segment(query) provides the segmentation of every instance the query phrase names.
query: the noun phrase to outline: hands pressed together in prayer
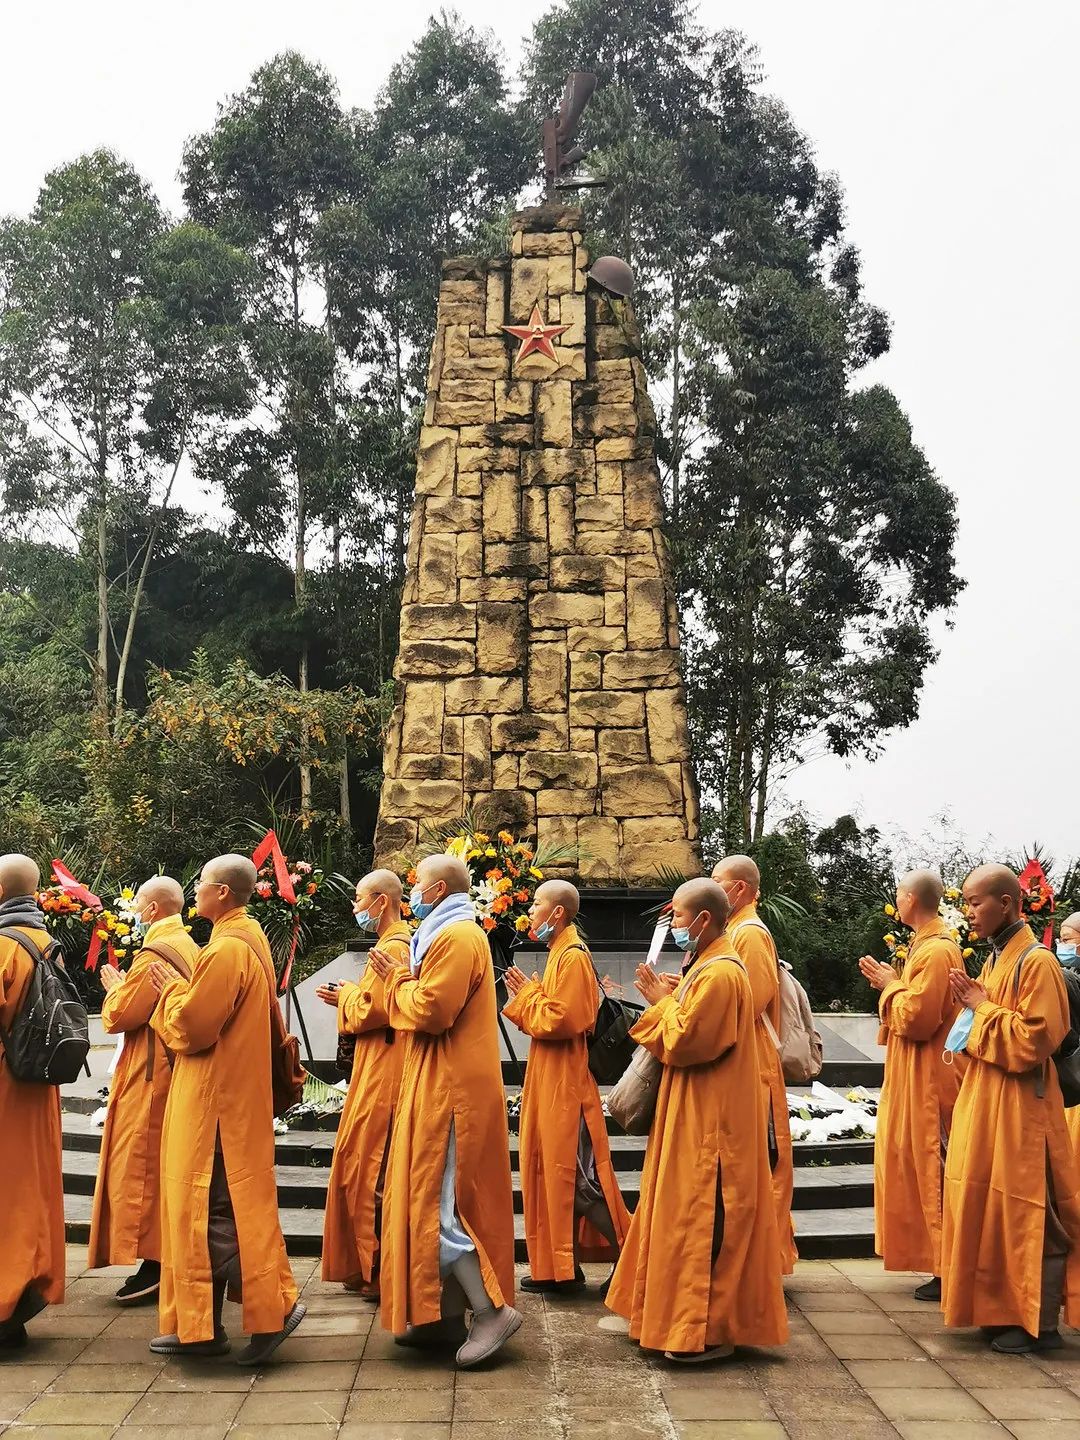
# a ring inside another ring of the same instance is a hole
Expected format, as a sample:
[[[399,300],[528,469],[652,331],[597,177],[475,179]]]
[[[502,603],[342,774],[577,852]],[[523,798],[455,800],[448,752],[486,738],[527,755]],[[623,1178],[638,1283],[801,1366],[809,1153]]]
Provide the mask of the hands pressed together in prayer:
[[[159,995],[170,980],[177,978],[177,971],[161,960],[154,960],[151,965],[148,972],[148,977],[152,986]]]
[[[375,975],[384,981],[393,974],[400,971],[407,971],[408,967],[403,961],[400,962],[377,947],[372,947],[368,953],[368,965]]]
[[[512,996],[516,996],[525,985],[529,983],[529,977],[516,966],[510,966],[502,973],[508,993]],[[532,980],[538,982],[540,978],[538,973],[533,971]]]
[[[99,971],[99,978],[104,989],[107,993],[122,981],[123,975],[117,967],[110,964],[104,964]]]
[[[635,974],[635,986],[649,1004],[652,1005],[672,994],[682,978],[677,974],[659,973],[647,963],[642,963],[637,968]]]
[[[954,969],[949,972],[949,982],[953,998],[960,1004],[973,1010],[981,1003],[989,999],[986,989],[961,969]]]
[[[880,991],[888,984],[899,978],[896,970],[892,965],[880,962],[870,955],[864,955],[857,963],[862,974],[873,988]]]

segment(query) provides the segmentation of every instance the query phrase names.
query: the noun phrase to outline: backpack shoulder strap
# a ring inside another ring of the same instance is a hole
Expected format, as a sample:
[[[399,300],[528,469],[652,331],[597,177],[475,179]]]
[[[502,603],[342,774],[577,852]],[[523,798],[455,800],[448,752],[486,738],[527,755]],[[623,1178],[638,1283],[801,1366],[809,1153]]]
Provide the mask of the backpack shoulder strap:
[[[180,974],[184,979],[190,979],[192,971],[188,963],[175,948],[162,941],[156,941],[152,944],[143,944],[140,953],[144,954],[148,953],[157,956],[168,964]]]
[[[22,929],[14,927],[1,927],[0,935],[12,940],[31,956],[35,963],[51,955],[60,948],[59,943],[53,937],[49,937],[47,943],[44,947],[40,947],[30,934]]]
[[[1013,997],[1014,1001],[1018,998],[1020,977],[1021,969],[1026,958],[1036,950],[1043,948],[1039,942],[1035,942],[1024,950],[1019,959],[1014,973],[1013,986]]]

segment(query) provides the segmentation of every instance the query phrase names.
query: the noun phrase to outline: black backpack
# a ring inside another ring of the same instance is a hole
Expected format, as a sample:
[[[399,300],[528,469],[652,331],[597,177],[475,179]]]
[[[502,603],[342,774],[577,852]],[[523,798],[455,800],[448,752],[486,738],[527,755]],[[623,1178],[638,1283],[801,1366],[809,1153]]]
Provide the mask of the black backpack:
[[[78,1077],[89,1051],[88,1016],[74,983],[58,959],[61,947],[53,940],[43,949],[23,931],[13,928],[0,928],[0,935],[16,942],[34,960],[34,968],[20,1007],[9,1030],[0,1025],[0,1037],[9,1071],[14,1079],[22,1082],[55,1085],[70,1083]]]
[[[629,1032],[643,1013],[643,1007],[619,1000],[604,991],[599,974],[586,947],[579,945],[569,948],[582,950],[589,958],[596,978],[600,996],[596,1023],[587,1043],[589,1069],[599,1084],[614,1084],[624,1074],[637,1047]]]
[[[1052,1057],[1057,1070],[1065,1109],[1080,1105],[1080,973],[1063,966],[1061,972],[1068,998],[1070,1027],[1061,1044]],[[1029,947],[1020,958],[1014,976],[1014,1000],[1018,997],[1020,970],[1027,956],[1043,946],[1036,944]]]

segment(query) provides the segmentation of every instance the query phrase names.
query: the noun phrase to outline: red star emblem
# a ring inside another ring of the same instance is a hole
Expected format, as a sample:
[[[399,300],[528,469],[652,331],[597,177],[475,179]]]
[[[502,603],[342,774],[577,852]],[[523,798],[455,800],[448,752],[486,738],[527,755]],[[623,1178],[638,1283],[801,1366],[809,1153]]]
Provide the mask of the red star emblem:
[[[542,354],[553,361],[557,359],[552,341],[569,329],[570,325],[545,325],[538,304],[534,304],[528,324],[523,326],[503,325],[502,329],[521,342],[515,360],[519,362],[532,353]]]

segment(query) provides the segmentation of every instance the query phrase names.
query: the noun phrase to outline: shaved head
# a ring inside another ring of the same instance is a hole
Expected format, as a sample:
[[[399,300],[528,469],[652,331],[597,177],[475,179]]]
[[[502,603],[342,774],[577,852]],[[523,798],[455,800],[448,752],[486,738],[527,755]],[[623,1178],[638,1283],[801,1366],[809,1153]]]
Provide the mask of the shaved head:
[[[972,894],[989,895],[1012,900],[1019,906],[1021,899],[1021,890],[1018,877],[1010,868],[1001,864],[993,863],[979,866],[970,873],[964,884],[964,892],[966,898],[970,889]]]
[[[558,878],[542,882],[535,892],[535,900],[552,909],[559,907],[563,909],[565,920],[569,923],[576,919],[580,906],[580,895],[576,887],[567,881]]]
[[[721,884],[728,882],[741,881],[756,893],[760,890],[760,871],[753,859],[745,855],[730,855],[721,859],[713,869],[712,879]]]
[[[403,896],[403,887],[400,878],[393,872],[387,869],[378,869],[371,872],[358,881],[356,888],[357,894],[385,894],[393,905],[400,906]]]
[[[237,854],[224,854],[205,863],[202,872],[202,879],[211,883],[227,886],[238,905],[246,905],[254,892],[257,879],[257,870],[250,858]]]
[[[156,903],[159,919],[182,913],[185,901],[184,890],[178,881],[167,875],[153,876],[142,884],[135,898],[145,904]]]
[[[923,911],[936,911],[944,895],[944,886],[940,875],[930,869],[917,869],[909,872],[902,877],[899,883],[899,888],[910,893]]]
[[[730,903],[721,885],[713,879],[698,878],[686,882],[678,888],[673,898],[673,906],[694,915],[707,912],[721,933],[725,929],[730,913]]]
[[[1080,911],[1072,913],[1062,921],[1060,928],[1060,934],[1064,937],[1066,931],[1070,932],[1070,936],[1080,940]]]
[[[417,867],[417,875],[419,883],[424,886],[433,885],[441,880],[445,886],[447,894],[468,894],[471,887],[471,878],[469,870],[463,861],[447,854],[440,853],[425,857]]]
[[[38,865],[28,856],[18,853],[10,853],[0,857],[0,897],[8,899],[31,896],[38,890],[40,883],[40,873]]]

